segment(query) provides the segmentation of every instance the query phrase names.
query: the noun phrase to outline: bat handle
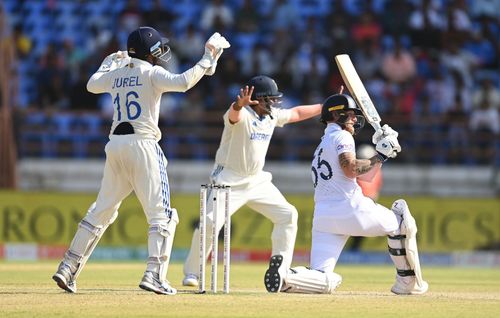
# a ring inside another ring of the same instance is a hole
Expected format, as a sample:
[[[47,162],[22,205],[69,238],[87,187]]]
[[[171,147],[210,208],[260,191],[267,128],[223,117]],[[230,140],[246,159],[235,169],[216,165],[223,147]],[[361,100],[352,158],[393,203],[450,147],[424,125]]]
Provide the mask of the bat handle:
[[[380,122],[376,121],[378,122],[375,122],[371,123],[371,124],[375,131],[379,131],[377,130],[381,129],[381,125]]]

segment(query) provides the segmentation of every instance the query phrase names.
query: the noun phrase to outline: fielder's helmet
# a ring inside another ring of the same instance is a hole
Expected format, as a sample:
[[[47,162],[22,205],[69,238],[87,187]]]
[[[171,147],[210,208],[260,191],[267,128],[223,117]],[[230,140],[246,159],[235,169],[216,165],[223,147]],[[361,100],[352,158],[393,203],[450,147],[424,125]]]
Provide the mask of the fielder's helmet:
[[[336,94],[328,97],[323,103],[320,121],[325,124],[330,121],[334,121],[342,127],[344,128],[343,125],[348,118],[346,111],[351,110],[355,112],[357,118],[357,122],[354,126],[355,132],[356,132],[364,126],[365,120],[363,114],[358,106],[352,97],[346,94]],[[334,118],[334,113],[337,115]]]
[[[275,81],[271,78],[267,76],[263,75],[259,75],[251,78],[248,84],[249,87],[254,86],[254,90],[251,98],[255,100],[259,98],[263,98],[267,97],[274,98],[280,98],[284,95],[278,91],[278,87]]]
[[[278,91],[278,87],[275,81],[271,78],[267,76],[263,75],[252,77],[248,83],[249,87],[253,86],[254,90],[252,94],[251,99],[256,100],[261,99],[263,102],[263,107],[267,114],[271,114],[271,107],[279,105],[281,103],[281,99],[283,95],[282,92]]]
[[[130,57],[146,60],[147,56],[151,55],[166,63],[170,57],[170,48],[166,44],[169,40],[166,38],[162,38],[157,30],[151,27],[144,26],[146,27],[140,27],[129,34],[127,42],[127,50]]]

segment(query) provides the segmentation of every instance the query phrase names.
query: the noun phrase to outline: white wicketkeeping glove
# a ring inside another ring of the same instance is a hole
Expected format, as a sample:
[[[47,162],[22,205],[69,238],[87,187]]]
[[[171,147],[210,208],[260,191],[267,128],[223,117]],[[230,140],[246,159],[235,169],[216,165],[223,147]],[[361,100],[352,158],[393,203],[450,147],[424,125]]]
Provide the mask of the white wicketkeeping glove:
[[[219,58],[223,52],[223,51],[222,47],[221,49],[218,49],[215,59],[215,63],[209,68],[206,70],[205,75],[206,75],[210,76],[214,74],[216,70],[217,64]]]
[[[205,51],[203,56],[198,63],[201,66],[206,69],[211,68],[216,64],[218,59],[222,53],[223,49],[229,48],[230,44],[224,37],[217,32],[215,32],[207,41],[205,44]],[[215,67],[213,71],[215,73]]]
[[[396,136],[392,135],[391,135],[384,137],[376,143],[376,151],[386,158],[394,158],[398,155],[396,154],[401,151],[401,147],[398,141]]]
[[[397,138],[399,134],[398,133],[398,132],[392,129],[389,125],[386,124],[376,131],[375,132],[372,137],[372,141],[375,145],[382,139],[387,136],[394,136]]]
[[[125,65],[129,63],[130,59],[128,55],[127,51],[118,51],[116,52],[111,54],[106,57],[103,61],[101,65],[98,70],[98,72],[107,72],[120,68]]]

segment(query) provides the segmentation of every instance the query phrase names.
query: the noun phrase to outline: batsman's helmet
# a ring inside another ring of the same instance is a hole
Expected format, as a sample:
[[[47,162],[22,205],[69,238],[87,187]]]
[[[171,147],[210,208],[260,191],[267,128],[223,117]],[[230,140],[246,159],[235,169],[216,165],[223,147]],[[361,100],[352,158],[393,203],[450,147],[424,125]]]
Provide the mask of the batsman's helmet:
[[[263,75],[252,77],[248,83],[249,87],[253,86],[254,90],[251,97],[254,100],[263,100],[265,109],[269,114],[271,111],[271,106],[276,106],[280,104],[283,93],[279,91],[276,82],[271,78],[267,76]]]
[[[170,58],[171,55],[169,46],[167,45],[168,39],[161,36],[158,31],[151,27],[143,26],[145,27],[140,27],[129,34],[127,42],[127,50],[130,57],[146,60],[149,54],[163,62],[167,62]]]
[[[346,111],[351,110],[355,112],[357,118],[357,122],[355,123],[354,128],[356,133],[364,126],[365,120],[363,114],[358,106],[352,97],[346,94],[335,94],[328,97],[323,103],[320,121],[325,124],[331,121],[335,122],[344,128],[344,124],[348,118]]]

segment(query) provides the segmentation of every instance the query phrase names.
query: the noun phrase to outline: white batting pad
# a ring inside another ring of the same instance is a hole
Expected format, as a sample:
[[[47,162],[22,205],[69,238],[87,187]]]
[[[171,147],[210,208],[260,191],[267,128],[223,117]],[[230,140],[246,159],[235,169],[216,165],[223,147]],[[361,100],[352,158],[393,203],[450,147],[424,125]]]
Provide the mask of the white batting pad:
[[[302,266],[291,268],[284,281],[284,285],[282,288],[282,292],[292,293],[315,294],[330,294],[334,292],[336,288],[342,283],[342,277],[335,273],[326,273],[316,270],[312,270]]]
[[[169,223],[163,224],[154,224],[150,225],[148,236],[148,250],[149,256],[147,264],[147,271],[158,273],[161,281],[165,281],[171,253],[176,227],[179,221],[176,209],[172,209],[172,217]]]
[[[423,280],[420,266],[416,236],[417,232],[417,228],[415,220],[411,214],[405,200],[400,199],[394,202],[392,206],[392,210],[395,214],[400,215],[402,219],[400,227],[400,235],[392,236],[388,236],[388,243],[390,255],[397,269],[396,283],[391,290],[398,294],[421,294],[427,291],[429,285]]]

